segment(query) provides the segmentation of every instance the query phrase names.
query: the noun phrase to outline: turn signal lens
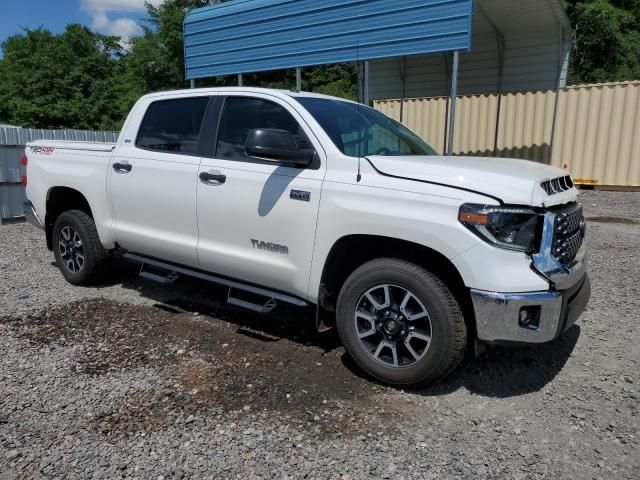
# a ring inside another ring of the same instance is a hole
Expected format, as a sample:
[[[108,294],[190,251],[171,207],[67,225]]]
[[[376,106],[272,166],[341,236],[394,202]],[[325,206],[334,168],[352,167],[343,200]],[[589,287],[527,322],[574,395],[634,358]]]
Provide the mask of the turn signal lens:
[[[465,224],[483,225],[487,225],[489,222],[489,216],[486,214],[472,212],[460,211],[459,214],[459,221]]]

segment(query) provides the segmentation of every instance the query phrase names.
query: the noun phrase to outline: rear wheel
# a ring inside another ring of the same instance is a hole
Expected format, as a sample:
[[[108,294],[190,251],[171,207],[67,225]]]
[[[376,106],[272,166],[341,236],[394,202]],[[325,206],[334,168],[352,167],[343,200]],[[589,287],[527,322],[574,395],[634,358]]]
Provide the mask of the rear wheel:
[[[53,230],[53,249],[57,264],[66,280],[75,285],[90,285],[102,279],[110,257],[110,251],[105,249],[100,242],[94,221],[86,212],[79,210],[71,210],[62,213],[56,220]]]
[[[368,373],[381,381],[396,385],[408,386],[434,382],[450,373],[460,362],[464,355],[467,331],[459,305],[449,290],[441,280],[423,267],[398,259],[376,259],[361,266],[352,273],[343,285],[338,301],[337,312],[338,330],[344,346],[357,363]]]

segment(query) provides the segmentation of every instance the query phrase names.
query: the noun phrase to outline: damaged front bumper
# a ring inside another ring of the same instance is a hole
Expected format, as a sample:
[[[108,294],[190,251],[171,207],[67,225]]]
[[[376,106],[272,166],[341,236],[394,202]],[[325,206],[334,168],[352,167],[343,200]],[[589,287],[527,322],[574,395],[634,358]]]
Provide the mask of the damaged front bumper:
[[[590,295],[590,281],[586,273],[579,282],[571,288],[563,291],[531,292],[527,293],[508,293],[488,292],[480,290],[470,290],[475,313],[478,339],[484,342],[496,344],[532,344],[549,342],[557,338],[574,324],[587,305]]]
[[[532,256],[532,268],[549,282],[550,287],[547,291],[508,293],[487,291],[476,289],[470,291],[475,314],[478,340],[482,342],[496,344],[536,344],[548,342],[557,338],[572,326],[587,306],[591,292],[590,281],[586,271],[586,249],[584,242],[573,260],[564,266],[552,255],[556,214],[550,211],[545,216],[540,252]]]

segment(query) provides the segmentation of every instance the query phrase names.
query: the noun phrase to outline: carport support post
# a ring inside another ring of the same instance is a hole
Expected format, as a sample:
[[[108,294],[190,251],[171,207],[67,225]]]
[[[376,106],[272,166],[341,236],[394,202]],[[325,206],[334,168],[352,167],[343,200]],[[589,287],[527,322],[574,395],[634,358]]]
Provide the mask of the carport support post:
[[[301,67],[297,67],[296,70],[296,89],[298,92],[302,91],[302,71]]]
[[[406,92],[406,57],[402,57],[399,64],[400,68],[401,89],[400,112],[400,122],[402,123],[404,119],[404,107]]]
[[[196,80],[192,79],[190,81],[190,88],[193,89],[195,88],[195,81]]]
[[[369,61],[360,61],[355,65],[357,66],[358,84],[358,102],[365,105],[369,105]]]
[[[368,106],[370,101],[369,86],[369,70],[370,72],[369,65],[370,67],[369,62],[368,60],[364,62],[364,74],[363,99],[363,103]]]
[[[459,53],[457,50],[453,52],[453,61],[450,103],[450,109],[448,131],[448,142],[446,155],[450,156],[453,155],[454,132],[456,108],[456,104],[458,81],[459,59]]]
[[[243,86],[243,74],[241,73],[237,75],[238,81],[238,86],[241,87]]]

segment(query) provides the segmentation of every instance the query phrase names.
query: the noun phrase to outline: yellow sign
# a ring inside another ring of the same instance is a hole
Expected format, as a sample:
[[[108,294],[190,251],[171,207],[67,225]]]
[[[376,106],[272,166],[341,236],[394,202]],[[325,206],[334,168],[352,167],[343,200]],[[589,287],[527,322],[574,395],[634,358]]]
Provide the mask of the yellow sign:
[[[592,185],[596,185],[600,183],[599,180],[600,179],[583,179],[577,178],[579,179],[573,179],[574,184]]]

